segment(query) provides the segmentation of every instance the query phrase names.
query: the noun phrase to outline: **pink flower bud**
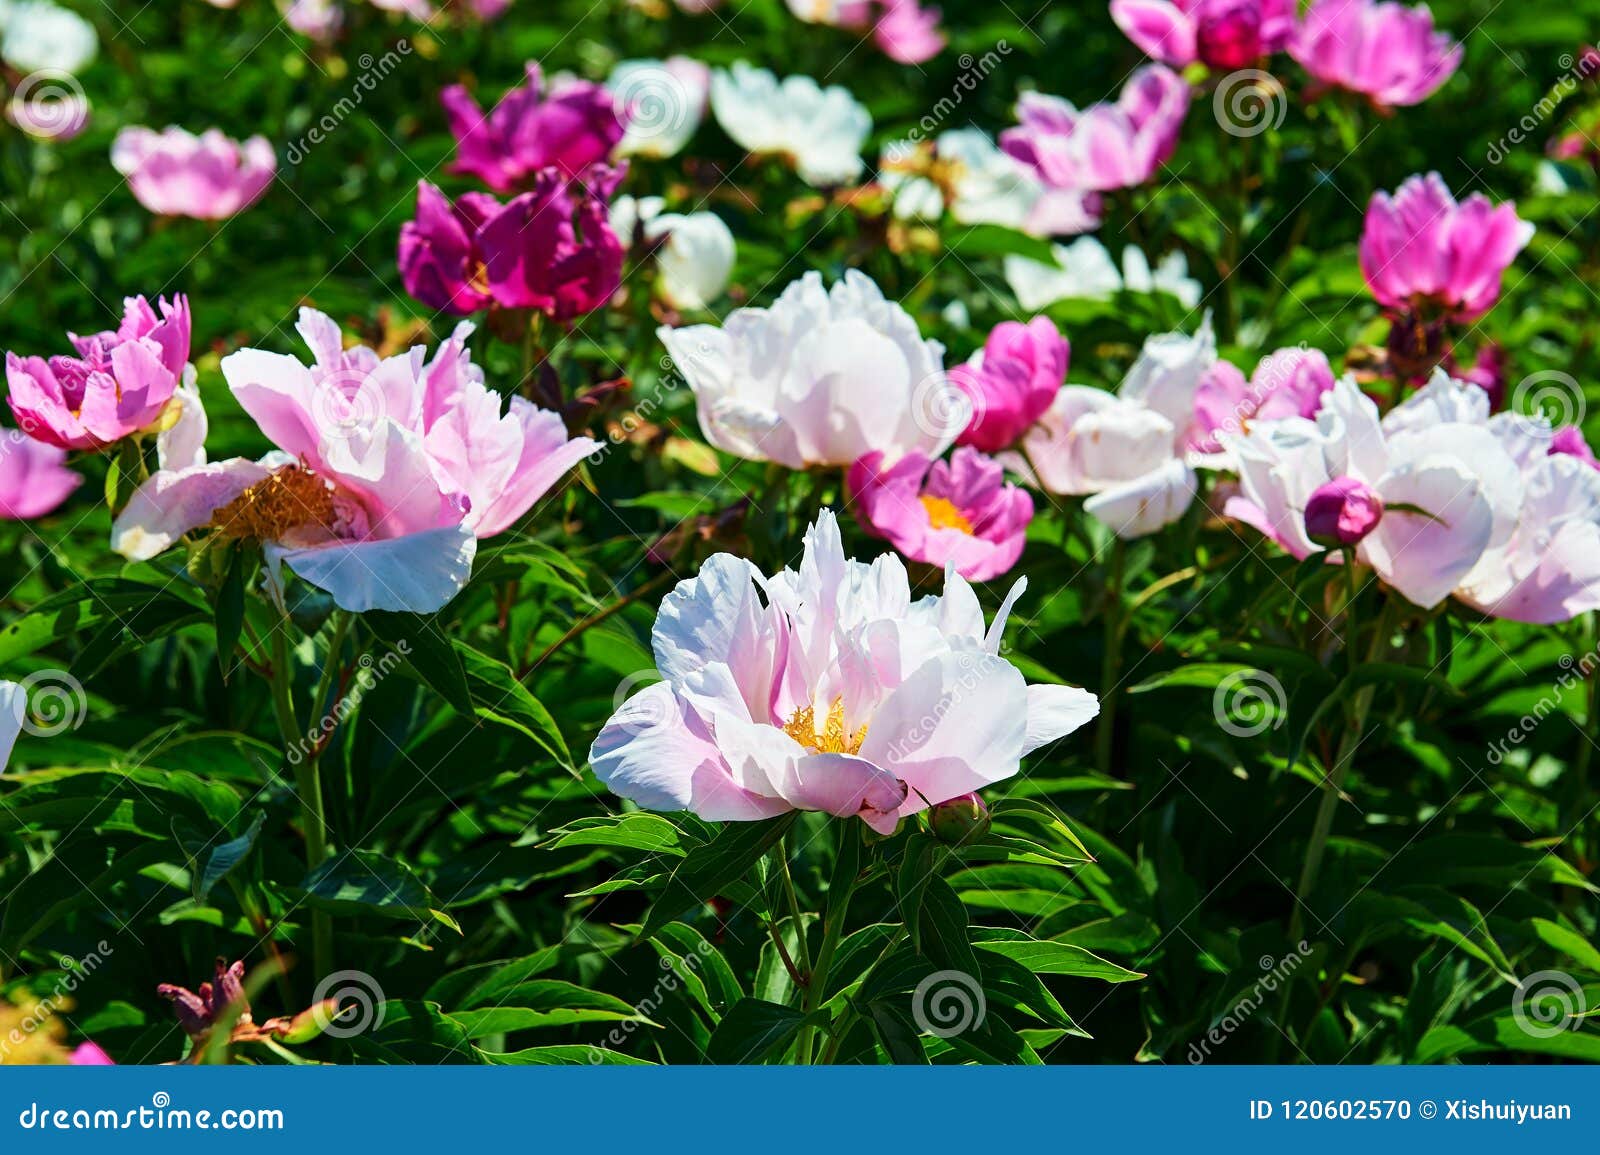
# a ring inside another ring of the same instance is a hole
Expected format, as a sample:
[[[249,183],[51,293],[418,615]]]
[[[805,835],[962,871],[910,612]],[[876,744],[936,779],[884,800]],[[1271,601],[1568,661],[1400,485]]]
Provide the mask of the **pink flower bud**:
[[[930,825],[936,838],[945,843],[953,845],[964,845],[982,838],[989,830],[990,820],[988,807],[977,793],[967,793],[934,806],[930,812]]]
[[[1313,492],[1306,505],[1305,521],[1308,538],[1329,549],[1351,546],[1363,539],[1377,526],[1384,512],[1384,504],[1380,496],[1363,482],[1348,476],[1342,476],[1320,486]]]

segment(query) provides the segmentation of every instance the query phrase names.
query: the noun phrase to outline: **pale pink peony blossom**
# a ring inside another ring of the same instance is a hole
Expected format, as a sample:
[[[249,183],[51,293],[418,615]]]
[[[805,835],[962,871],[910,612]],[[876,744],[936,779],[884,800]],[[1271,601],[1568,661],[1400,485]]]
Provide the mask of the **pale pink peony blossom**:
[[[1347,90],[1363,95],[1380,108],[1414,105],[1424,100],[1446,82],[1461,64],[1463,49],[1448,34],[1435,30],[1431,10],[1424,4],[1408,8],[1391,0],[1314,0],[1289,43],[1289,53],[1323,86]]]
[[[1444,316],[1463,324],[1481,317],[1499,298],[1504,272],[1533,236],[1535,226],[1518,218],[1513,202],[1496,205],[1477,192],[1458,203],[1437,173],[1409,177],[1393,195],[1380,191],[1373,195],[1365,218],[1359,251],[1362,274],[1378,303],[1394,311],[1415,311],[1424,318]]]
[[[590,763],[605,786],[649,810],[688,810],[711,821],[749,821],[805,809],[861,819],[879,833],[893,832],[900,818],[1016,775],[1023,755],[1079,729],[1099,712],[1096,697],[1081,689],[1050,685],[1030,686],[999,650],[1005,619],[1027,583],[1019,579],[991,625],[965,579],[947,569],[944,594],[912,601],[907,573],[898,558],[886,554],[869,565],[845,557],[835,515],[825,509],[807,533],[801,567],[768,578],[743,558],[717,553],[664,600],[652,636],[661,682],[636,693],[612,716],[590,750]]]
[[[910,454],[887,468],[876,451],[851,466],[846,483],[859,521],[870,532],[889,541],[907,559],[940,567],[953,566],[963,578],[985,582],[1010,570],[1020,557],[1034,509],[1030,495],[1005,481],[999,462],[965,445],[955,450],[950,459],[931,462],[920,454]]]
[[[35,440],[15,430],[5,430],[0,436],[0,520],[29,520],[47,515],[60,506],[83,482],[83,477],[66,466],[67,452],[61,448]]]
[[[238,143],[214,128],[196,136],[174,125],[159,133],[144,127],[128,127],[119,132],[112,147],[112,165],[126,177],[135,198],[147,209],[156,214],[212,220],[226,219],[251,206],[262,196],[276,175],[276,159],[269,141],[258,135]]]

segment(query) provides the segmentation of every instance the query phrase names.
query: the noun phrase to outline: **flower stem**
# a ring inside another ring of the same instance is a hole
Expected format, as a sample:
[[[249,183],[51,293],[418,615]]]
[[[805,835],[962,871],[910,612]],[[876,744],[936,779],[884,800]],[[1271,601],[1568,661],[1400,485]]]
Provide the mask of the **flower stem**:
[[[1126,557],[1126,543],[1118,536],[1112,545],[1108,565],[1102,614],[1104,627],[1102,666],[1100,683],[1101,709],[1096,735],[1096,765],[1102,775],[1110,774],[1113,750],[1117,696],[1117,681],[1120,671],[1121,649],[1125,626],[1122,602],[1122,594]]]
[[[303,756],[290,760],[295,769],[296,789],[301,804],[308,873],[316,870],[327,857],[327,841],[325,809],[317,763],[314,756]],[[286,618],[272,632],[273,663],[271,685],[274,708],[287,755],[306,739],[296,719],[291,688],[292,676],[288,642],[289,623]],[[329,973],[332,961],[332,937],[331,918],[326,912],[314,910],[312,914],[313,958],[315,973],[319,976]]]
[[[824,921],[823,939],[805,991],[802,1007],[804,1014],[809,1017],[819,1009],[826,993],[827,983],[834,956],[842,936],[850,903],[858,876],[850,872],[841,881],[836,874],[836,886],[830,891]],[[813,1062],[812,1052],[816,1029],[814,1024],[801,1026],[796,1042],[796,1053],[799,1063],[808,1065]],[[841,830],[841,838],[859,838],[859,831],[847,828]]]

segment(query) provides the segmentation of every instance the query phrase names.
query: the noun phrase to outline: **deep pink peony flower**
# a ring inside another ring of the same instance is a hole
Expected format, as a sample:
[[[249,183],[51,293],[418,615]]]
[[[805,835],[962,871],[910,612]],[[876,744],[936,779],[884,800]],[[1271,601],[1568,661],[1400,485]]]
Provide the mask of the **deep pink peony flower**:
[[[1463,49],[1448,34],[1434,30],[1432,15],[1426,4],[1408,8],[1388,0],[1315,0],[1291,38],[1288,52],[1322,85],[1360,93],[1382,108],[1418,104],[1444,84],[1460,65]]]
[[[1031,168],[1051,187],[1087,191],[1104,191],[1139,185],[1149,180],[1174,151],[1190,99],[1188,84],[1176,73],[1162,64],[1149,64],[1134,72],[1116,103],[1097,103],[1081,111],[1061,98],[1034,93],[1024,94],[1018,103],[1019,125],[1002,133],[1002,149]]]
[[[458,142],[458,155],[450,171],[474,176],[501,194],[515,191],[550,167],[570,178],[586,177],[590,169],[606,161],[624,135],[625,124],[612,96],[602,85],[573,80],[544,92],[539,65],[529,62],[526,86],[509,90],[488,115],[461,85],[446,87],[441,96],[451,131]]]
[[[983,349],[967,363],[949,370],[950,381],[973,401],[973,418],[956,440],[991,454],[1013,446],[1049,407],[1066,378],[1071,346],[1049,318],[1041,316],[1026,324],[1004,321],[992,330]]]
[[[104,1049],[92,1041],[85,1041],[77,1046],[71,1053],[69,1060],[70,1065],[115,1065],[114,1061]]]
[[[533,309],[562,321],[603,307],[620,285],[625,248],[610,226],[607,202],[620,179],[621,171],[597,165],[588,187],[569,181],[554,168],[541,173],[533,189],[502,204],[485,194],[467,193],[454,206],[427,181],[419,185],[417,217],[400,229],[399,266],[407,291],[427,306],[463,316],[493,304],[502,308]]]
[[[1368,207],[1359,248],[1360,266],[1370,290],[1381,304],[1394,311],[1416,310],[1426,316],[1444,315],[1457,322],[1471,322],[1486,313],[1500,295],[1503,273],[1533,236],[1535,226],[1519,219],[1511,201],[1496,206],[1478,192],[1458,203],[1437,173],[1409,177],[1392,196],[1382,191],[1375,193]]]
[[[156,214],[214,220],[227,218],[254,204],[264,193],[276,175],[276,159],[268,139],[258,135],[240,143],[213,129],[196,136],[172,125],[160,133],[138,126],[122,129],[114,140],[111,157],[113,166],[126,177],[134,196],[147,209]]]
[[[1376,528],[1384,513],[1384,501],[1369,485],[1353,477],[1340,476],[1321,485],[1310,495],[1305,508],[1305,535],[1313,542],[1330,549],[1348,547],[1361,541]]]
[[[35,439],[65,449],[96,449],[156,424],[184,376],[190,341],[190,317],[187,299],[180,294],[171,301],[160,299],[160,317],[143,297],[127,298],[120,328],[85,337],[68,334],[79,355],[44,358],[7,355],[8,402],[22,430]]]
[[[0,436],[0,520],[26,520],[44,516],[58,508],[83,481],[83,476],[66,467],[66,450],[33,439],[16,430],[5,430]]]
[[[847,473],[847,484],[861,525],[874,535],[888,539],[905,558],[941,567],[952,565],[967,580],[986,581],[1010,570],[1020,556],[1034,509],[1030,495],[1005,481],[1001,464],[969,447],[959,447],[948,460],[930,462],[922,453],[912,453],[885,469],[882,453],[876,451],[856,462]]]
[[[1221,453],[1220,434],[1245,432],[1250,421],[1315,416],[1323,394],[1332,388],[1336,380],[1326,356],[1318,350],[1294,347],[1281,349],[1262,359],[1249,381],[1232,363],[1219,360],[1204,374],[1196,390],[1194,420],[1187,439],[1187,447],[1203,453]]]
[[[1294,29],[1295,0],[1111,0],[1110,8],[1113,19],[1135,45],[1156,60],[1180,69],[1199,61],[1218,70],[1242,69],[1285,47]]]
[[[1548,455],[1565,455],[1574,457],[1585,462],[1593,468],[1600,470],[1600,462],[1589,445],[1581,429],[1575,425],[1566,425],[1555,431],[1548,450]]]

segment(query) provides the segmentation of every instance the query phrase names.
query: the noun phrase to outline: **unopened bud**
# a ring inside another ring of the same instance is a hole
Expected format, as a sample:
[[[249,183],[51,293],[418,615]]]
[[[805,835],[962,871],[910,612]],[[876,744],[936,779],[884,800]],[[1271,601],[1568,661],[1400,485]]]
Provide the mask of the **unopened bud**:
[[[934,806],[930,813],[930,826],[935,837],[947,844],[960,846],[979,840],[988,832],[990,821],[988,808],[977,793],[967,793]]]
[[[1384,504],[1380,496],[1366,484],[1353,477],[1343,476],[1319,486],[1308,499],[1305,511],[1305,524],[1308,537],[1314,542],[1330,549],[1352,546],[1363,539],[1377,526],[1384,512]]]

